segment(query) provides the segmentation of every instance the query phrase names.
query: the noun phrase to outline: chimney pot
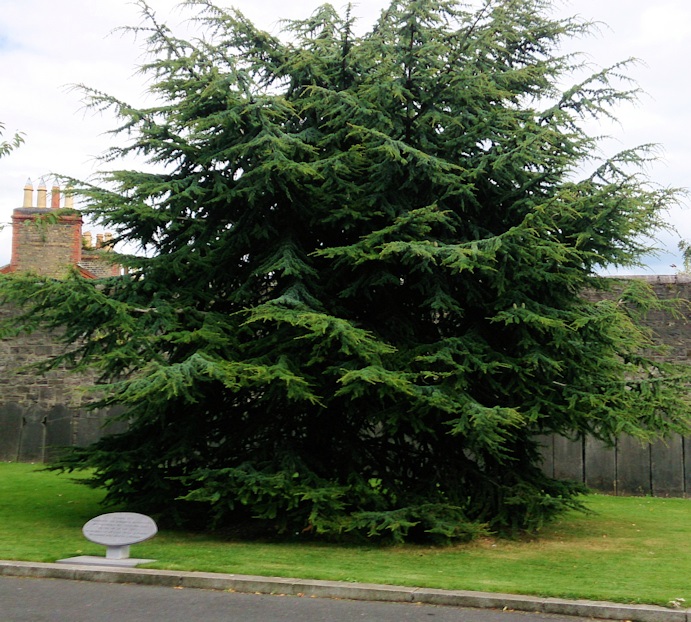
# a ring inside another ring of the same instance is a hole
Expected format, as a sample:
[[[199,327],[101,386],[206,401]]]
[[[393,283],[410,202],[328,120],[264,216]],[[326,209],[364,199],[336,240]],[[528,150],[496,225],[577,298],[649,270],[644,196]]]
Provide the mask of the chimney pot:
[[[51,209],[60,209],[60,187],[56,184],[54,184],[51,190]]]
[[[29,208],[33,207],[33,185],[30,178],[28,178],[24,188],[23,208]]]
[[[37,208],[46,208],[47,196],[47,189],[45,183],[43,179],[41,179],[37,192]]]
[[[74,197],[73,192],[71,186],[67,186],[65,190],[64,197],[65,195],[64,204],[64,208],[73,208],[74,204]]]

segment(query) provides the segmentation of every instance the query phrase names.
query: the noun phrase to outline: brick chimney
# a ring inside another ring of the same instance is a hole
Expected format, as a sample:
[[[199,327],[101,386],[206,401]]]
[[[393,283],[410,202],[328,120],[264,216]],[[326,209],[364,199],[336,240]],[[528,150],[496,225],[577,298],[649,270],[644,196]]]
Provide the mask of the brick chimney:
[[[37,204],[33,207],[33,184],[29,179],[24,188],[24,196],[23,207],[14,209],[12,217],[13,230],[11,263],[3,272],[30,272],[44,276],[59,278],[64,277],[72,266],[76,266],[81,261],[82,237],[82,216],[74,212],[68,213],[52,212],[60,209],[61,189],[56,183],[52,186],[50,208],[47,207],[47,190],[45,182],[41,180],[37,189]],[[65,198],[65,207],[72,207],[72,199],[68,192]]]

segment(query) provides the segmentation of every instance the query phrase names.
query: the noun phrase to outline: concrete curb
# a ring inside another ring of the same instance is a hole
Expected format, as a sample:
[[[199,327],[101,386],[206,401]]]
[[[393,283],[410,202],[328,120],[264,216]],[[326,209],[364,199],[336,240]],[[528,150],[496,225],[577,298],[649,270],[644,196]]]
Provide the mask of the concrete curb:
[[[607,602],[578,600],[572,601],[562,599],[467,591],[456,591],[356,583],[213,573],[127,568],[112,568],[81,565],[8,561],[0,561],[0,576],[66,579],[98,582],[127,583],[254,593],[407,603],[418,603],[462,607],[503,609],[596,618],[610,620],[627,620],[631,622],[691,622],[691,609],[675,609],[643,605],[625,605]]]

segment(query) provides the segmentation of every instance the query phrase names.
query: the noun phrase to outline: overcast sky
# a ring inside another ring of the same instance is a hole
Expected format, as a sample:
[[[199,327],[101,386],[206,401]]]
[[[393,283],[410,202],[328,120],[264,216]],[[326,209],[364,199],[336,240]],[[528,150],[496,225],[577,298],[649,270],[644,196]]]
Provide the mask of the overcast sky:
[[[103,133],[115,125],[111,116],[97,116],[83,111],[79,93],[69,88],[72,84],[83,83],[127,100],[140,100],[145,88],[135,73],[141,50],[131,37],[110,33],[115,27],[140,23],[137,6],[125,0],[0,0],[0,121],[6,125],[4,138],[15,131],[23,131],[26,142],[22,147],[0,161],[0,224],[9,224],[13,208],[20,207],[26,178],[34,180],[54,172],[85,178],[99,168],[93,157],[107,149],[110,138]],[[650,168],[650,179],[665,186],[691,187],[691,86],[687,65],[691,56],[691,3],[684,0],[565,0],[558,4],[558,12],[607,23],[599,35],[576,42],[575,47],[588,54],[593,63],[601,67],[634,56],[644,61],[630,72],[646,93],[638,105],[617,110],[621,125],[601,129],[614,136],[613,145],[624,148],[646,143],[659,143],[663,149],[661,161]],[[278,19],[306,17],[323,1],[319,0],[220,0],[218,4],[235,6],[262,28],[278,33]],[[680,236],[665,236],[660,242],[668,251],[647,261],[647,267],[634,272],[653,274],[674,274],[682,264],[676,247]],[[355,5],[363,30],[373,22],[389,0],[363,0]],[[668,218],[685,240],[691,240],[691,212],[688,206],[671,211]],[[176,0],[149,0],[164,21],[175,21],[179,16]],[[0,266],[9,263],[11,246],[10,226],[0,231]],[[340,9],[345,3],[338,0],[331,3]]]

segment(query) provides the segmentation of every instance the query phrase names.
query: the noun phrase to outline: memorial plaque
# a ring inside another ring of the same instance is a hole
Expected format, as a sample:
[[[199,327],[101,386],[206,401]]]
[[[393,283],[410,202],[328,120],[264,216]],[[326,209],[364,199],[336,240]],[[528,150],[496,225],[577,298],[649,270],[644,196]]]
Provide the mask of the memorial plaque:
[[[100,515],[90,520],[83,526],[82,530],[85,537],[92,542],[107,546],[106,557],[88,556],[80,556],[56,560],[60,563],[133,567],[140,564],[153,562],[153,559],[129,558],[130,545],[140,543],[154,536],[157,532],[157,526],[153,519],[146,515],[129,512],[116,512]]]
[[[146,515],[128,512],[116,512],[98,516],[87,522],[82,529],[84,536],[89,540],[96,543],[111,547],[125,546],[142,542],[154,536],[157,532],[157,526],[153,519]]]

